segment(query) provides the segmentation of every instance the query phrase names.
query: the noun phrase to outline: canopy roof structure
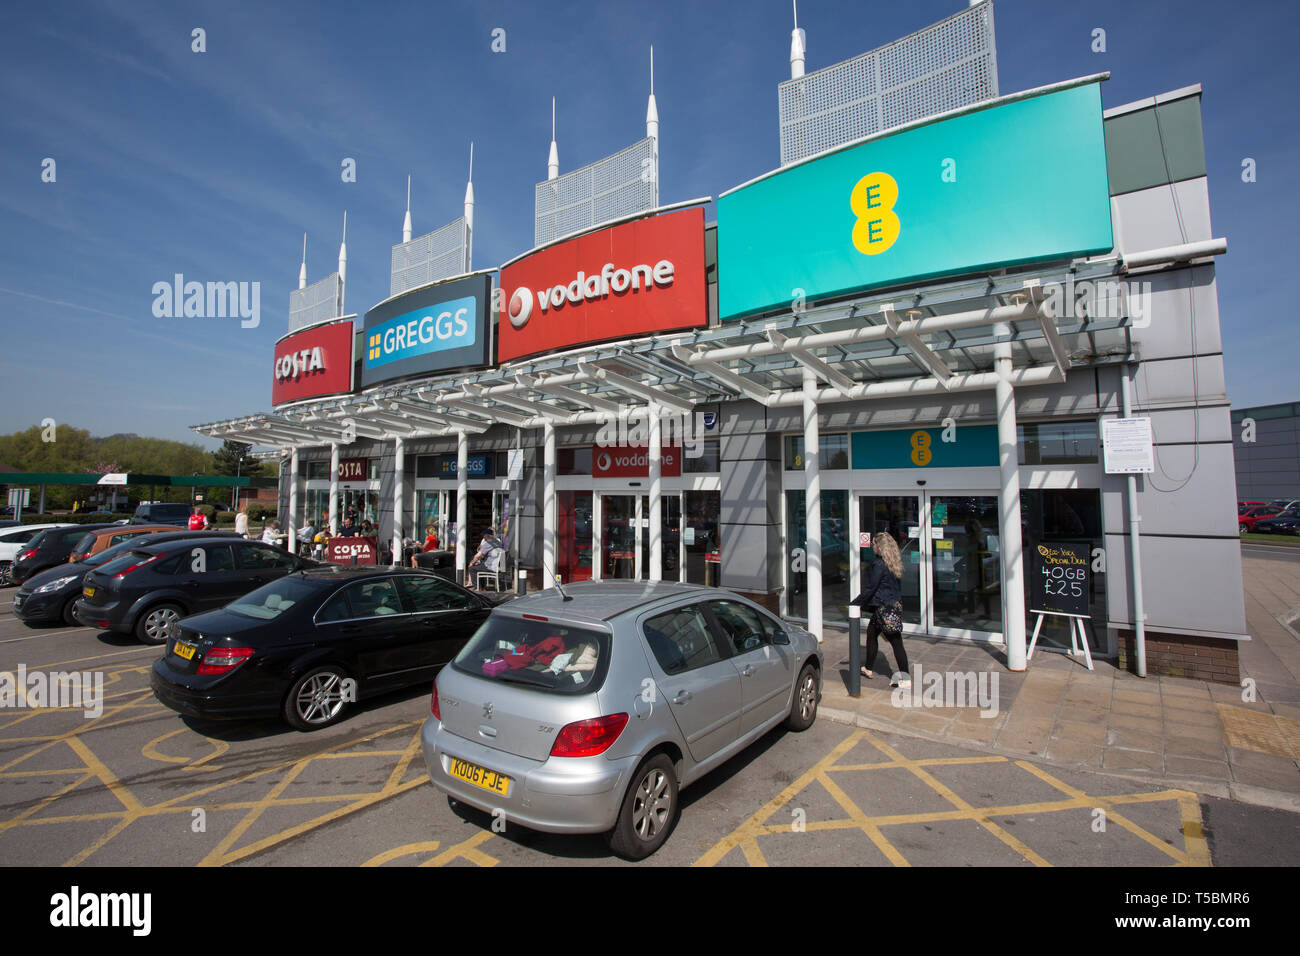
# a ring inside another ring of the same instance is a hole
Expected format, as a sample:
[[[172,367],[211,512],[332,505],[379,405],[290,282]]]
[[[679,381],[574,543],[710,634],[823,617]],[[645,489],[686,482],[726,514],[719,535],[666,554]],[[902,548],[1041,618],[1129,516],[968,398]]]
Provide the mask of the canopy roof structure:
[[[286,449],[349,442],[351,436],[384,440],[480,433],[499,423],[524,428],[595,423],[624,408],[653,404],[685,413],[698,405],[748,398],[770,407],[801,404],[805,368],[816,376],[818,404],[909,394],[920,395],[993,388],[993,354],[999,328],[1008,329],[1013,358],[1012,384],[1022,386],[1061,381],[1072,367],[1131,362],[1131,317],[1124,291],[1131,271],[1158,269],[1223,253],[1226,241],[1212,240],[1122,257],[1117,254],[930,283],[920,288],[879,291],[750,320],[720,323],[695,331],[667,333],[518,360],[488,369],[439,375],[386,384],[359,393],[305,401],[268,413],[194,426],[203,435]],[[1067,296],[1051,295],[1052,286],[1069,289],[1086,280],[1115,294],[1094,296],[1091,316],[1056,307]]]

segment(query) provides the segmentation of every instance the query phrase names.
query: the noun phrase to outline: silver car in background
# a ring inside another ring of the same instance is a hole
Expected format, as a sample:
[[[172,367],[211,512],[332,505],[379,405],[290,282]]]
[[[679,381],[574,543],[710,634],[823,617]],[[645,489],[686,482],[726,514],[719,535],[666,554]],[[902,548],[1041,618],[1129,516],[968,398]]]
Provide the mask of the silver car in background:
[[[809,728],[816,718],[823,661],[816,638],[730,591],[664,582],[604,581],[547,590],[500,605],[435,681],[429,718],[422,729],[423,750],[433,784],[454,799],[532,829],[561,833],[606,833],[613,852],[638,860],[654,852],[668,836],[678,815],[678,792],[781,724],[796,732]]]

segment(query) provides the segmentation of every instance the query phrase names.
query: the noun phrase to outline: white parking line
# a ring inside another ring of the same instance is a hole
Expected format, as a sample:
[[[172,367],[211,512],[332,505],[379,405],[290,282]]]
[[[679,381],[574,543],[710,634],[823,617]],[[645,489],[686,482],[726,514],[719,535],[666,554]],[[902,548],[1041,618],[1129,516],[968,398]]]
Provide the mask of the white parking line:
[[[0,640],[0,644],[4,644],[30,640],[37,639],[44,637],[52,637],[67,634],[75,633],[86,630],[86,628],[77,628],[68,630],[54,631],[35,634],[24,637]]]

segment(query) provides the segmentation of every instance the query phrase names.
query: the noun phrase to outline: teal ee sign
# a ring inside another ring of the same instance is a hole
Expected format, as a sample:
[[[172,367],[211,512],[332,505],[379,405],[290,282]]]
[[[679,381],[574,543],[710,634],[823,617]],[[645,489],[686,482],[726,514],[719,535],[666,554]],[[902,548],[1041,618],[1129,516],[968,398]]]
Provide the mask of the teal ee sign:
[[[996,466],[1000,463],[996,425],[974,426],[959,426],[954,429],[910,429],[853,433],[850,437],[853,469],[874,469],[968,467]],[[945,432],[950,440],[944,441]]]
[[[823,299],[867,289],[1018,264],[1102,253],[1114,248],[1099,81],[1094,80],[1009,101],[869,140],[787,168],[721,195],[718,201],[719,313],[725,320],[788,307],[794,298]]]

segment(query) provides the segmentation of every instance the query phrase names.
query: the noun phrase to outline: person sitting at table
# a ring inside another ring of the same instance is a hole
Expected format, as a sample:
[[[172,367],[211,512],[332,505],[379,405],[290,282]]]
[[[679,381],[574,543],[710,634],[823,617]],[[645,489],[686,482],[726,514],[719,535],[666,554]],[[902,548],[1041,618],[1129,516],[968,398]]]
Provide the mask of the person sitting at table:
[[[262,538],[263,542],[274,546],[278,545],[281,535],[279,530],[280,526],[278,520],[273,519],[265,528]]]
[[[419,553],[425,553],[439,549],[439,540],[437,536],[435,525],[431,524],[426,527],[426,537]],[[417,555],[411,555],[411,567],[418,567]]]
[[[500,570],[500,559],[504,552],[501,541],[496,536],[492,528],[488,528],[484,532],[477,552],[471,560],[466,574],[467,586],[472,587],[467,581],[471,579],[468,571],[478,565],[483,563],[483,569],[494,573]]]
[[[356,527],[354,513],[349,512],[345,518],[343,525],[340,529],[339,536],[344,538],[348,538],[357,536],[360,528]]]

